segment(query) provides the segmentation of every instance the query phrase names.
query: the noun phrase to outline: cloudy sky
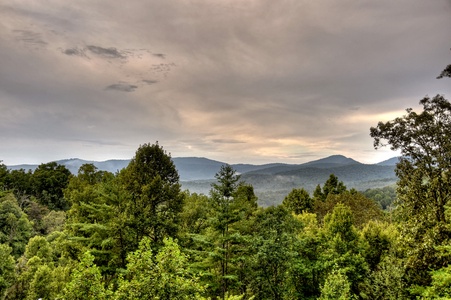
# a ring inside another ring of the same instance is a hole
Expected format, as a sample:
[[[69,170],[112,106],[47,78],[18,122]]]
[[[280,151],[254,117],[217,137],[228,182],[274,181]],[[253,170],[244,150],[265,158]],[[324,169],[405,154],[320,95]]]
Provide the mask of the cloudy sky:
[[[38,163],[73,157],[96,160],[131,158],[140,144],[158,141],[173,157],[202,156],[230,163],[259,163],[277,162],[300,163],[340,153],[364,163],[374,163],[396,155],[388,150],[374,150],[368,129],[379,121],[387,121],[403,114],[405,108],[419,109],[418,101],[426,95],[443,94],[451,100],[451,79],[435,79],[451,60],[451,0],[381,0],[375,1],[339,0],[130,0],[119,2],[104,0],[9,0],[0,3],[0,158],[5,164]]]

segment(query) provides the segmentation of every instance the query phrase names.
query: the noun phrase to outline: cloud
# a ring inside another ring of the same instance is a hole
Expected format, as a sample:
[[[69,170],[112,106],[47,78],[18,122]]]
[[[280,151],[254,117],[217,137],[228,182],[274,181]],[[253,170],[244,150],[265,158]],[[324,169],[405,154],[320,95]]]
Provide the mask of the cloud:
[[[12,31],[16,34],[16,39],[25,43],[30,44],[34,46],[46,46],[48,43],[42,39],[42,35],[40,33],[27,30],[20,30],[17,29]]]
[[[84,149],[76,141],[99,141],[124,144],[94,151],[108,160],[126,152],[132,155],[138,144],[158,139],[173,155],[206,156],[231,162],[284,160],[290,162],[300,162],[309,155],[345,154],[363,162],[380,153],[374,152],[368,130],[380,120],[403,114],[406,107],[414,107],[425,94],[451,94],[449,79],[435,80],[436,76],[451,62],[447,29],[451,24],[449,0],[436,0],[433,4],[419,0],[361,2],[353,0],[333,1],[278,1],[262,0],[130,1],[123,7],[110,5],[104,0],[62,2],[50,0],[44,4],[31,0],[0,3],[0,111],[5,112],[0,124],[3,140],[0,146],[0,159],[15,153],[15,149],[23,149],[22,157],[31,157],[36,153],[51,156],[52,145],[63,153]],[[33,136],[43,140],[38,149],[29,141]],[[74,141],[65,147],[67,135]]]
[[[118,91],[125,92],[134,92],[138,87],[138,86],[126,83],[115,83],[117,84],[112,84],[106,87],[105,89],[108,90]]]
[[[85,53],[85,50],[77,47],[73,47],[75,48],[68,48],[64,50],[62,50],[62,54],[63,53],[69,56],[74,56],[87,57]]]
[[[149,85],[153,85],[154,84],[159,82],[156,80],[152,80],[144,79],[141,81]]]
[[[100,47],[100,46],[99,46],[90,45],[86,46],[87,50],[97,55],[101,56],[105,58],[115,58],[122,59],[127,58],[122,54],[117,50],[117,49],[113,47],[107,48]]]

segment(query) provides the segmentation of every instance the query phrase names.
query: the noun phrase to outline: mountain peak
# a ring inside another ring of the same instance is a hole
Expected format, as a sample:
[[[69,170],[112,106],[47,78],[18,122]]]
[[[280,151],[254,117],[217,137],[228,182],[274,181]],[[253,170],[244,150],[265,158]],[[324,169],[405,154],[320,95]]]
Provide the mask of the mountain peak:
[[[301,166],[311,166],[320,167],[321,165],[325,166],[330,167],[334,165],[340,166],[343,165],[357,164],[361,164],[361,163],[351,158],[346,157],[342,155],[333,155],[328,157],[316,160],[304,164]]]

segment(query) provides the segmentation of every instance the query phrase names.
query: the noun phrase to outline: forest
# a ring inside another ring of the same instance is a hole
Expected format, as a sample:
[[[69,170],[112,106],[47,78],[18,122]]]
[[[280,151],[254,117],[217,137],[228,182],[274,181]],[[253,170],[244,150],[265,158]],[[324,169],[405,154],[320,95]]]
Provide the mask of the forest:
[[[397,186],[363,192],[347,188],[334,173],[310,195],[302,186],[291,191],[279,206],[259,207],[253,186],[243,181],[233,168],[226,164],[219,169],[208,195],[192,193],[181,189],[178,173],[170,156],[158,143],[140,145],[127,167],[116,173],[98,170],[93,164],[83,164],[74,176],[66,167],[55,162],[42,164],[34,171],[10,170],[0,162],[0,299],[242,299],[451,299],[451,181],[451,103],[441,95],[420,100],[423,110],[418,113],[409,108],[404,115],[369,129],[375,148],[388,146],[402,155],[396,167]],[[438,77],[451,77],[451,64]]]

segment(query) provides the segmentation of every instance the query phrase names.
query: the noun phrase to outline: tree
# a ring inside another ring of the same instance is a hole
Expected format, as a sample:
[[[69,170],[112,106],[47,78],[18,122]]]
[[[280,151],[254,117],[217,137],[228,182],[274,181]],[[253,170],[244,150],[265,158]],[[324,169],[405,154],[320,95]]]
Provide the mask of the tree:
[[[9,172],[6,165],[5,166],[1,160],[0,161],[0,191],[6,189],[7,183],[7,177]]]
[[[51,209],[58,210],[65,210],[69,209],[69,205],[64,198],[63,191],[68,185],[70,177],[72,176],[70,172],[64,165],[60,165],[55,162],[48,163],[39,165],[32,175],[33,193],[41,204],[45,205]]]
[[[313,199],[311,199],[309,194],[304,188],[298,189],[295,188],[285,197],[282,203],[288,210],[293,212],[296,214],[300,214],[305,211],[310,213],[313,207]]]
[[[351,294],[350,286],[351,286],[346,275],[338,271],[334,270],[327,278],[324,285],[321,288],[321,295],[318,300],[345,300],[354,299],[358,298]]]
[[[178,214],[182,209],[184,195],[181,193],[178,174],[174,164],[170,156],[157,143],[153,145],[145,144],[139,147],[129,164],[119,175],[119,179],[129,195],[125,205],[125,213],[128,219],[127,224],[131,231],[133,236],[130,242],[131,249],[136,250],[140,241],[144,236],[148,236],[157,244],[162,242],[163,238],[168,236],[175,237],[177,233],[179,219]]]
[[[345,192],[347,189],[343,182],[342,181],[338,181],[338,177],[333,174],[330,174],[329,178],[327,180],[324,184],[322,188],[319,184],[314,191],[314,196],[315,200],[319,200],[324,201],[326,200],[328,195],[331,194],[339,194]]]
[[[323,232],[323,243],[322,258],[323,264],[326,270],[340,270],[346,277],[350,284],[350,291],[355,295],[360,295],[360,290],[359,285],[363,282],[368,271],[368,267],[363,254],[361,242],[358,232],[354,226],[354,220],[352,212],[350,208],[340,203],[334,207],[333,212],[325,216]]]
[[[258,211],[255,217],[252,227],[254,234],[252,241],[252,247],[250,247],[251,257],[250,256],[252,276],[251,282],[248,288],[257,299],[296,299],[294,295],[295,289],[293,280],[293,266],[296,265],[297,252],[295,251],[297,246],[295,233],[299,229],[300,225],[292,214],[287,211],[283,205],[276,207],[269,207],[263,210]]]
[[[12,193],[6,193],[0,192],[0,243],[4,243],[8,245],[12,248],[12,255],[16,257],[20,256],[23,252],[32,232],[32,225],[23,211],[19,207],[16,199]]]
[[[14,265],[15,261],[11,254],[12,249],[6,244],[0,244],[0,299],[4,299],[5,292],[12,284],[15,278],[14,269]]]
[[[441,73],[437,78],[438,79],[440,79],[444,77],[451,77],[451,64],[449,64]]]
[[[85,299],[89,300],[100,299],[109,299],[107,290],[105,288],[102,279],[100,271],[94,263],[94,257],[88,252],[84,253],[80,262],[72,274],[70,282],[67,283],[61,295],[56,299],[72,300]]]
[[[134,252],[129,254],[127,268],[125,272],[125,277],[119,280],[119,286],[114,298],[118,300],[137,299],[199,299],[201,294],[204,290],[197,277],[190,273],[188,266],[188,257],[183,253],[178,245],[174,240],[167,238],[163,240],[164,245],[156,255],[152,250],[151,244],[152,242],[149,238],[145,237],[141,242],[138,249]]]
[[[219,263],[219,270],[220,270],[218,278],[220,280],[219,287],[222,299],[224,299],[227,292],[231,279],[229,267],[231,256],[231,246],[234,236],[230,235],[230,227],[234,222],[238,221],[238,219],[232,208],[235,193],[239,185],[240,177],[230,165],[226,164],[227,165],[222,165],[219,171],[215,176],[217,183],[212,183],[211,196],[211,206],[214,214],[211,220],[213,229],[217,234],[214,239],[218,242],[212,244],[215,246],[213,259]]]
[[[370,134],[374,139],[374,147],[377,149],[384,146],[389,145],[392,150],[400,150],[402,157],[396,167],[396,173],[399,179],[397,191],[398,197],[396,204],[396,212],[399,219],[403,224],[401,233],[407,246],[409,246],[407,266],[407,273],[411,284],[429,285],[431,278],[429,274],[429,270],[436,270],[442,266],[451,263],[451,258],[439,255],[437,247],[449,243],[451,236],[451,231],[448,225],[450,220],[444,212],[451,199],[451,186],[450,182],[451,168],[451,103],[442,96],[438,95],[432,98],[426,97],[419,102],[423,107],[422,113],[417,113],[410,108],[406,110],[407,114],[392,121],[385,122],[379,122],[377,126],[370,129]]]
[[[74,246],[88,247],[95,258],[95,264],[99,267],[103,274],[114,274],[117,267],[125,268],[126,262],[126,253],[130,239],[128,234],[124,234],[127,230],[124,211],[128,194],[123,192],[123,189],[117,178],[111,173],[97,170],[95,166],[90,164],[81,166],[77,176],[72,177],[65,191],[65,196],[72,207],[67,212],[66,231],[70,236],[69,242]],[[51,225],[46,217],[46,224]]]
[[[337,204],[341,203],[347,206],[351,209],[354,220],[354,226],[361,228],[370,220],[379,220],[383,218],[383,212],[377,203],[373,200],[366,198],[362,193],[347,191],[339,194],[329,194],[325,201],[315,201],[313,210],[317,215],[319,221],[322,221],[327,214],[333,211]]]

